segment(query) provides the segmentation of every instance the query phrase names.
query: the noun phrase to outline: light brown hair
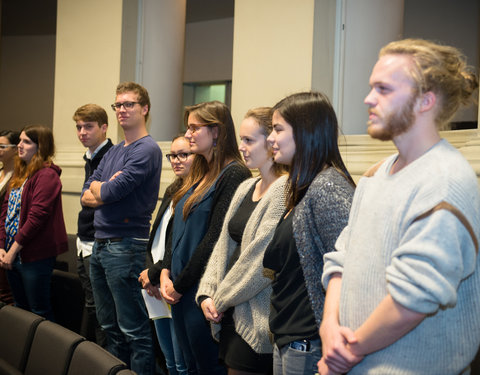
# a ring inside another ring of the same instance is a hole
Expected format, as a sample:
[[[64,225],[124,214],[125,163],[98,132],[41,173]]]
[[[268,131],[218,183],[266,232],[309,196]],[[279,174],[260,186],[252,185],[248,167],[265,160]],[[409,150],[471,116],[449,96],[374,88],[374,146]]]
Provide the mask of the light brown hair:
[[[190,197],[186,200],[183,210],[183,217],[186,219],[196,203],[199,202],[215,182],[228,160],[236,161],[243,164],[238,148],[233,120],[231,116],[230,111],[226,105],[218,101],[202,102],[192,106],[185,107],[184,122],[186,128],[188,125],[188,118],[191,113],[205,126],[218,128],[218,135],[211,160],[208,162],[202,155],[196,154],[189,173],[182,188],[175,194],[172,200],[174,209],[179,201],[190,188],[205,178],[204,183],[194,191]]]
[[[465,56],[456,48],[435,43],[430,41],[419,39],[405,39],[389,43],[380,50],[379,57],[391,54],[408,55],[412,57],[412,63],[410,73],[415,85],[415,94],[419,95],[431,91],[437,96],[436,112],[435,121],[438,128],[443,128],[455,114],[459,107],[470,103],[474,92],[478,87],[478,77],[471,68],[467,66]]]
[[[26,179],[31,177],[39,170],[51,165],[55,150],[53,134],[51,129],[42,125],[31,125],[26,127],[21,131],[37,145],[37,151],[28,164],[24,161],[17,157],[15,160],[14,173],[10,183],[10,188],[17,188],[21,186]]]

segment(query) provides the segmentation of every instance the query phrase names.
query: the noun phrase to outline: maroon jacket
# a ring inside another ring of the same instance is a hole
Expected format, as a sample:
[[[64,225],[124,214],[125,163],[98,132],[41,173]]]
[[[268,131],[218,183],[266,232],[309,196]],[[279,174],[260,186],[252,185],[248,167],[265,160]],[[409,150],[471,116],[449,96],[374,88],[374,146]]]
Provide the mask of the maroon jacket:
[[[42,168],[26,181],[22,192],[19,228],[15,240],[23,247],[20,253],[22,262],[32,262],[55,256],[68,250],[68,243],[62,210],[61,191],[62,187],[60,179],[61,169],[52,163],[50,167]],[[0,248],[4,248],[6,239],[5,221],[8,205],[8,195],[5,196],[0,216]]]

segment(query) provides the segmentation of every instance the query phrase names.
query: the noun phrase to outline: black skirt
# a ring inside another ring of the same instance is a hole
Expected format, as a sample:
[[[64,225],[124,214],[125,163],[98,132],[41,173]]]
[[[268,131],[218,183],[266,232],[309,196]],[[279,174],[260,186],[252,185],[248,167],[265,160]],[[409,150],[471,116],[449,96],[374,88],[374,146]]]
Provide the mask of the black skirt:
[[[229,308],[224,314],[224,316],[221,322],[222,326],[219,339],[219,357],[227,367],[232,369],[256,373],[271,373],[273,365],[273,357],[271,353],[256,353],[250,346],[235,330],[233,318],[233,308]]]

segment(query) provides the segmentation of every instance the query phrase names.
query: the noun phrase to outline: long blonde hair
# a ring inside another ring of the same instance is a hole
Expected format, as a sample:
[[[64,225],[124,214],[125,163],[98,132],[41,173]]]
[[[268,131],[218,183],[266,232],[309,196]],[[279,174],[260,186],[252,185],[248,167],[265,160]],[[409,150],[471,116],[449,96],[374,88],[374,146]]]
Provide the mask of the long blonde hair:
[[[201,186],[197,188],[186,201],[183,208],[183,218],[186,219],[196,203],[199,202],[215,182],[225,165],[226,161],[230,160],[243,163],[238,148],[233,121],[229,109],[225,104],[218,101],[211,101],[185,107],[184,123],[187,128],[188,124],[188,118],[191,113],[203,124],[211,128],[216,126],[218,130],[218,136],[216,140],[216,144],[213,148],[213,154],[209,163],[203,155],[196,154],[192,166],[183,186],[174,196],[172,200],[174,208],[189,189],[203,179],[205,179]]]
[[[53,134],[50,128],[42,125],[31,125],[26,127],[21,131],[37,145],[37,151],[28,164],[17,156],[15,159],[14,172],[13,176],[10,182],[10,188],[17,188],[21,186],[27,178],[29,178],[34,175],[37,171],[51,165],[55,150]]]

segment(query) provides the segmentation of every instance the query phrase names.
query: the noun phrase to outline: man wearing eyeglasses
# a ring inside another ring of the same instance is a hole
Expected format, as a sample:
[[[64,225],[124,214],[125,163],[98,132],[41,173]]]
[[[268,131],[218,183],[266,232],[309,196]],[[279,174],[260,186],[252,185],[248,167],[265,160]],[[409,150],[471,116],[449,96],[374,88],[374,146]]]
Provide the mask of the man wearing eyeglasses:
[[[161,150],[147,131],[146,126],[150,108],[150,102],[147,90],[133,81],[119,84],[116,91],[116,100],[112,107],[125,136],[125,140],[111,148],[106,154],[93,174],[84,185],[81,201],[84,206],[95,207],[94,225],[95,229],[95,239],[90,264],[90,273],[98,320],[107,335],[107,348],[111,353],[127,363],[139,375],[153,375],[154,359],[151,332],[148,317],[137,279],[144,266],[151,216],[157,202],[161,169]]]
[[[105,334],[99,325],[96,316],[96,312],[89,272],[90,257],[92,252],[95,231],[93,222],[95,209],[93,207],[83,206],[78,216],[77,249],[77,270],[84,292],[86,319],[84,319],[85,325],[82,329],[87,338],[104,347],[106,346],[106,341]],[[104,155],[113,145],[110,139],[107,139],[106,134],[108,126],[108,116],[105,110],[101,106],[94,104],[87,104],[78,108],[73,115],[73,119],[75,123],[78,139],[87,150],[83,157],[85,161],[85,183],[98,166]]]

